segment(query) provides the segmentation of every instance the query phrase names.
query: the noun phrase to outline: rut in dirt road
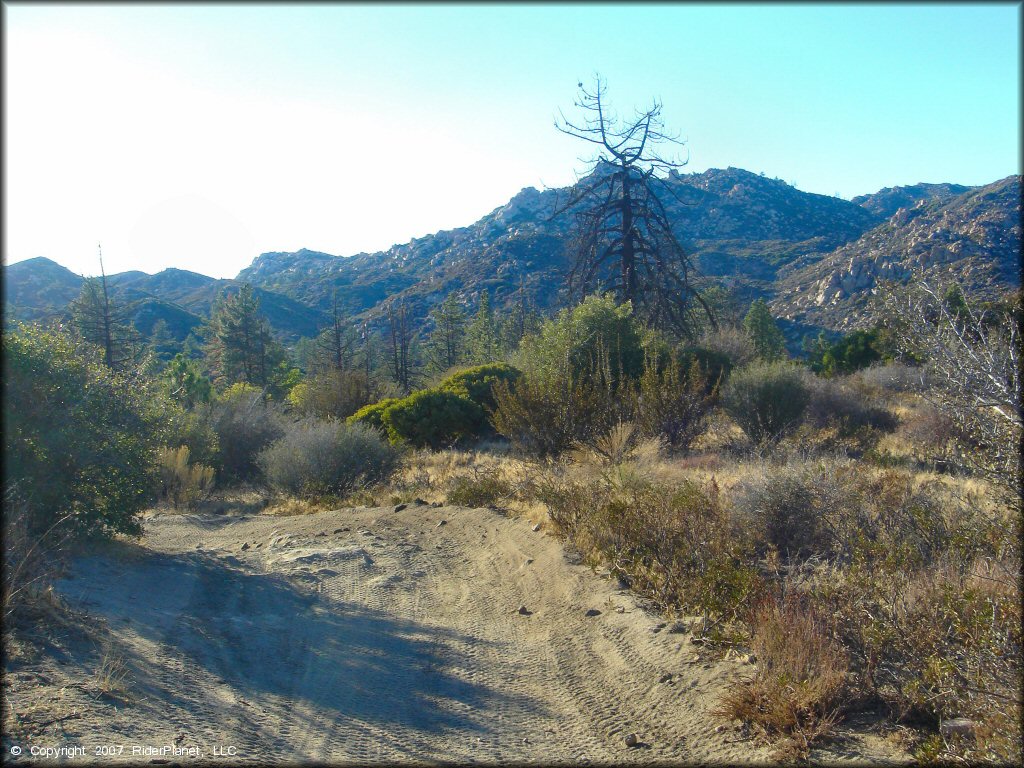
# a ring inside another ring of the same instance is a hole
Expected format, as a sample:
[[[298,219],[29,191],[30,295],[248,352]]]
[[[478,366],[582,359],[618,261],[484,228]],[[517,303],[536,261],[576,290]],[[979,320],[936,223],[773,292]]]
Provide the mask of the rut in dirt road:
[[[58,588],[68,603],[104,620],[131,676],[131,703],[86,715],[77,726],[81,739],[200,747],[208,758],[211,745],[230,745],[238,762],[450,761],[583,763],[768,761],[769,751],[741,737],[712,713],[727,682],[750,669],[739,662],[701,659],[682,622],[670,626],[641,607],[634,596],[586,566],[569,563],[559,542],[528,523],[491,510],[413,505],[405,509],[363,508],[292,517],[241,517],[156,514],[148,517],[142,542],[80,559]]]

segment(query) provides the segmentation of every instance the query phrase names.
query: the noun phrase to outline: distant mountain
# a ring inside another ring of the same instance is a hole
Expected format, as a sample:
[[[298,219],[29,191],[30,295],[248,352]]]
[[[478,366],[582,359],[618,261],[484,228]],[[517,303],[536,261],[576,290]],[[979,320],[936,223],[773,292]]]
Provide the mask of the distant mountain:
[[[39,320],[60,314],[67,305],[79,295],[83,277],[46,258],[36,257],[3,268],[4,318],[23,320]]]
[[[774,313],[786,318],[837,329],[846,329],[868,323],[869,300],[882,280],[904,282],[915,279],[957,280],[977,298],[994,298],[1019,285],[1021,244],[1021,176],[1013,176],[985,186],[962,188],[955,185],[928,185],[948,188],[941,193],[919,198],[911,207],[899,208],[886,222],[814,263],[797,263],[780,272],[776,295],[771,304]]]
[[[849,201],[800,191],[784,182],[733,167],[691,174],[670,174],[658,192],[680,240],[698,266],[706,282],[729,285],[744,299],[767,298],[792,340],[817,328],[844,329],[864,322],[868,299],[881,279],[907,280],[916,275],[945,275],[960,278],[969,294],[992,295],[1019,287],[1020,213],[1020,176],[1014,176],[983,187],[930,183],[890,188]],[[429,329],[428,311],[452,292],[472,312],[486,289],[497,309],[516,303],[521,286],[541,311],[552,311],[565,303],[564,280],[574,223],[572,214],[552,215],[569,190],[526,189],[470,226],[434,233],[379,252],[343,257],[306,249],[261,254],[233,280],[218,280],[185,270],[168,269],[155,275],[133,272],[110,276],[111,284],[137,304],[140,327],[165,318],[176,335],[208,316],[214,298],[244,282],[253,284],[270,321],[285,342],[312,335],[325,325],[335,294],[350,322],[381,320],[387,300],[400,297],[423,330]],[[4,268],[6,316],[36,318],[62,310],[77,293],[82,279],[46,259],[34,259]]]
[[[855,197],[850,201],[886,219],[893,215],[901,208],[911,208],[919,203],[934,200],[947,200],[969,191],[971,187],[949,183],[937,184],[920,183],[915,185],[886,188],[872,194]]]
[[[234,293],[240,285],[239,281],[216,279],[180,269],[168,269],[154,275],[133,271],[110,275],[107,279],[114,299],[131,304],[134,323],[140,332],[148,336],[157,322],[163,319],[172,338],[181,341],[193,330],[208,319],[212,305],[219,295]],[[47,259],[39,257],[3,267],[5,318],[16,320],[44,320],[66,316],[70,303],[79,295],[84,278]],[[290,298],[262,288],[255,288],[263,312],[279,337],[286,342],[293,342],[304,336],[315,336],[328,320],[323,313]]]
[[[551,309],[563,302],[563,275],[568,265],[566,251],[574,220],[570,213],[551,219],[558,201],[564,199],[567,191],[526,189],[470,226],[436,233],[384,251],[343,258],[307,250],[290,253],[263,253],[237,277],[326,311],[336,290],[346,314],[355,317],[379,317],[384,301],[396,295],[404,299],[414,315],[423,316],[450,292],[456,292],[467,305],[475,306],[481,290],[490,290],[495,307],[514,303],[521,283],[540,309]],[[802,192],[782,182],[735,168],[692,174],[674,174],[666,180],[661,197],[683,243],[706,276],[724,279],[750,297],[770,294],[778,268],[807,253],[825,253],[856,238],[882,221],[881,217],[848,201]]]

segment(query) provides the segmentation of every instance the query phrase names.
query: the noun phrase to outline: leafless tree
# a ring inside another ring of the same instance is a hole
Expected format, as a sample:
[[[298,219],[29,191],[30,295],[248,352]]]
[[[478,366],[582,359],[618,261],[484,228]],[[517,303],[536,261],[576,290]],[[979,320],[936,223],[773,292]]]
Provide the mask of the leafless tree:
[[[956,291],[941,291],[926,282],[921,282],[908,289],[890,287],[883,303],[900,352],[927,361],[931,386],[922,394],[952,420],[968,444],[961,458],[963,462],[993,481],[1019,503],[1019,479],[1022,426],[1021,405],[1021,306],[1019,294],[1012,305],[984,310],[965,301],[950,301],[949,297],[963,295]]]
[[[631,302],[638,317],[655,326],[672,330],[686,337],[693,336],[697,328],[696,315],[702,312],[714,321],[709,307],[696,288],[696,269],[677,238],[659,193],[675,195],[662,176],[686,163],[661,153],[661,147],[684,146],[677,136],[667,133],[661,117],[662,104],[656,99],[646,111],[637,110],[631,119],[621,121],[606,105],[606,84],[597,76],[592,90],[579,83],[580,95],[573,105],[582,111],[582,119],[573,122],[563,115],[554,125],[559,131],[596,146],[596,155],[581,159],[589,165],[588,172],[571,189],[567,199],[556,206],[555,216],[572,210],[576,217],[573,265],[568,276],[571,295],[577,298],[596,290],[613,292],[618,300]]]

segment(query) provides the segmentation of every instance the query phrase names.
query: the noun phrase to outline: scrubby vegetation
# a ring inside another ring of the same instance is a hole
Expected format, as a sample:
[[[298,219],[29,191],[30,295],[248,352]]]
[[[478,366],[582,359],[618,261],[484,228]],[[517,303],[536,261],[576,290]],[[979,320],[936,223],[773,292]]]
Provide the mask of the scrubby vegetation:
[[[4,331],[5,505],[20,511],[5,548],[5,614],[38,578],[29,555],[39,543],[58,545],[61,535],[111,536],[140,533],[139,512],[154,502],[195,509],[207,495],[245,487],[278,497],[280,509],[308,509],[311,502],[385,504],[418,497],[460,505],[499,507],[548,525],[594,565],[601,564],[669,614],[685,617],[702,652],[750,654],[752,670],[719,705],[723,717],[742,719],[787,756],[802,756],[847,715],[871,710],[918,730],[921,760],[1012,762],[1020,760],[1020,561],[1018,304],[976,306],[933,292],[890,320],[890,328],[812,344],[808,361],[790,360],[765,304],[753,306],[742,323],[706,327],[699,338],[674,338],[640,324],[628,305],[597,295],[544,321],[505,323],[482,305],[468,330],[454,298],[436,311],[428,362],[418,361],[415,338],[392,334],[393,348],[369,335],[360,351],[340,324],[308,349],[304,375],[268,337],[251,293],[225,302],[207,334],[207,355],[182,353],[161,364],[153,355],[109,365],[104,350],[67,328],[16,327]],[[969,736],[942,737],[939,725],[956,717],[970,720]]]
[[[372,428],[360,423],[349,424],[311,420],[290,423],[282,436],[260,452],[257,462],[267,482],[274,488],[302,497],[338,496],[388,476],[396,464],[397,452]]]

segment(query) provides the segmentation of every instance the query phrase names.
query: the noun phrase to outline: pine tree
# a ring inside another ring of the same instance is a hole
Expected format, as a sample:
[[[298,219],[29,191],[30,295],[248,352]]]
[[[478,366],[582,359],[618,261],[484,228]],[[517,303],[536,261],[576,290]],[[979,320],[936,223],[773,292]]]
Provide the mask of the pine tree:
[[[414,383],[418,377],[413,349],[414,334],[412,330],[406,307],[404,302],[397,302],[393,300],[387,304],[388,333],[389,349],[391,356],[391,373],[394,380],[406,395],[411,392]]]
[[[473,364],[482,364],[493,362],[497,359],[499,351],[499,341],[497,329],[491,307],[489,291],[483,290],[481,294],[479,308],[467,330],[467,351],[468,361]]]
[[[499,352],[506,357],[512,355],[517,349],[525,336],[536,333],[542,325],[542,319],[526,293],[523,278],[520,276],[520,286],[517,293],[516,301],[508,314],[498,322]]]
[[[236,294],[221,297],[215,304],[209,321],[203,330],[206,341],[205,349],[208,364],[216,384],[222,388],[241,381],[264,389],[271,383],[285,357],[283,348],[272,339],[269,326],[259,309],[259,303],[250,284],[243,284]]]
[[[346,371],[352,368],[353,364],[355,343],[355,335],[353,330],[346,325],[340,310],[340,304],[337,292],[335,290],[333,302],[332,322],[317,338],[317,345],[319,353],[319,367],[336,371]]]
[[[148,345],[153,354],[161,361],[168,361],[178,352],[179,346],[171,334],[166,320],[159,319],[153,324],[148,341]]]
[[[428,353],[431,366],[435,372],[442,373],[459,364],[464,356],[464,340],[466,332],[466,316],[454,294],[450,294],[430,313],[435,325],[429,336]]]
[[[743,322],[743,327],[753,343],[758,356],[767,361],[772,361],[785,357],[785,339],[770,312],[766,303],[763,299],[757,299],[751,306]]]
[[[73,303],[71,308],[73,324],[85,340],[99,347],[103,352],[104,363],[110,368],[121,370],[139,361],[142,353],[142,346],[139,335],[131,321],[130,307],[115,300],[111,295],[100,256],[101,274],[99,278],[87,278],[83,284],[79,296]]]
[[[166,384],[170,396],[186,408],[191,409],[200,403],[209,402],[212,388],[210,380],[203,375],[197,362],[191,359],[183,353],[178,353],[168,364],[163,373],[162,377]]]

